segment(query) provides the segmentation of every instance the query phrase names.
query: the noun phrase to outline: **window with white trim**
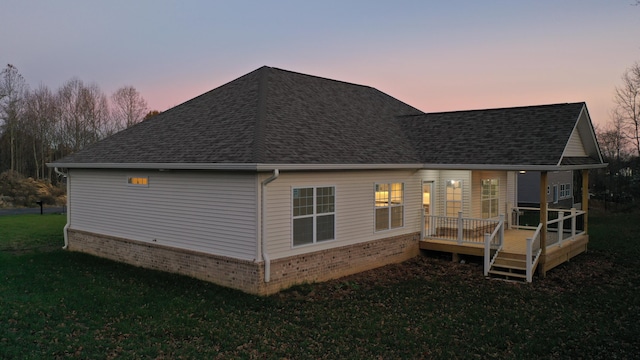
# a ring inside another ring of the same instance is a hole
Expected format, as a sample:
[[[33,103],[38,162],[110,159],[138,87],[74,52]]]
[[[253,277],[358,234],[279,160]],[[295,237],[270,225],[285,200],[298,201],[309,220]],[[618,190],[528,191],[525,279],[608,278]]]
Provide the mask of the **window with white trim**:
[[[306,245],[335,239],[335,187],[307,187],[303,188],[292,188],[292,195],[293,235],[293,246]]]
[[[446,185],[446,195],[445,206],[446,216],[451,217],[457,217],[458,213],[462,211],[462,180],[447,180]]]
[[[384,183],[382,184],[375,184],[375,230],[378,231],[402,227],[404,226],[404,183]]]
[[[568,184],[561,184],[560,187],[560,198],[563,199],[571,198],[572,197],[571,188],[571,184],[567,183]]]
[[[499,198],[499,184],[498,179],[481,179],[481,200],[482,218],[493,218],[498,216]]]

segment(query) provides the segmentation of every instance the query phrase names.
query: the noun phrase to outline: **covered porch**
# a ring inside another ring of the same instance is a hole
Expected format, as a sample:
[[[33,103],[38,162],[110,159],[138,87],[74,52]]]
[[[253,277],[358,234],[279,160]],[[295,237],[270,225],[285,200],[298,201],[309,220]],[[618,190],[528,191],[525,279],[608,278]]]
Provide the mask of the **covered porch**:
[[[502,215],[498,218],[490,219],[482,219],[464,218],[461,212],[455,217],[424,215],[422,237],[419,248],[426,250],[451,253],[454,261],[458,260],[460,254],[483,257],[484,276],[495,277],[511,280],[523,280],[531,283],[535,270],[542,278],[550,270],[579,254],[587,251],[588,239],[588,197],[587,186],[583,186],[582,209],[548,209],[545,202],[539,208],[527,207],[510,207],[508,216]],[[588,173],[585,169],[583,173],[583,184],[588,185]],[[546,181],[546,172],[542,180],[543,186]]]

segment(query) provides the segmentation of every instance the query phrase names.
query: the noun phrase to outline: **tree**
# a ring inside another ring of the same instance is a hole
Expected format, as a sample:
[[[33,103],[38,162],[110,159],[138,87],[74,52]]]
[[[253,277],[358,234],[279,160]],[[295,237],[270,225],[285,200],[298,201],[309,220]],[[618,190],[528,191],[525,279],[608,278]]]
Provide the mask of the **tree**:
[[[627,150],[629,141],[625,133],[625,125],[623,119],[618,112],[614,110],[611,114],[611,121],[604,128],[596,127],[596,134],[603,157],[608,161],[616,160],[619,161],[628,158],[630,154]]]
[[[109,109],[107,99],[97,85],[93,84],[86,86],[80,79],[73,79],[65,83],[57,92],[60,119],[59,124],[60,144],[58,145],[72,152],[77,151],[103,138],[108,132]],[[67,154],[60,154],[63,156]]]
[[[616,104],[615,115],[622,123],[626,138],[630,141],[636,155],[640,156],[640,63],[636,62],[635,64],[626,70],[622,77],[623,84],[619,87],[616,87],[614,100]]]
[[[19,149],[21,144],[18,138],[19,132],[21,127],[20,123],[23,111],[23,103],[24,95],[27,90],[26,82],[15,66],[8,64],[6,68],[0,73],[0,118],[2,121],[2,134],[8,136],[10,160],[10,169],[16,171],[20,156]]]
[[[143,121],[145,121],[155,116],[160,114],[161,112],[157,110],[151,110],[144,116]]]
[[[113,93],[111,98],[112,102],[112,107],[113,133],[130,127],[143,120],[148,110],[147,104],[145,100],[137,90],[132,86],[124,86]]]
[[[58,108],[55,96],[48,87],[42,85],[34,91],[27,94],[25,101],[25,123],[31,142],[31,154],[33,161],[33,174],[36,179],[44,178],[47,171],[46,162],[53,160],[52,157],[52,149],[54,148],[56,139],[55,134],[56,123],[58,119]],[[51,176],[51,169],[49,169],[49,179]]]

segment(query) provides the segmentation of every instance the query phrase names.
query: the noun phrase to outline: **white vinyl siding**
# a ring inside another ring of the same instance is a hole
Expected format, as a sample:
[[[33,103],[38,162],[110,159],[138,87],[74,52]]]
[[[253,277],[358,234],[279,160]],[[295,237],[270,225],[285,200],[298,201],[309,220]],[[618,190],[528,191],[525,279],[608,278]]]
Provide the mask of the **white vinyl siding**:
[[[347,245],[365,242],[415,232],[421,232],[421,180],[416,171],[400,170],[390,171],[358,171],[305,173],[301,172],[281,172],[279,177],[266,187],[266,200],[267,208],[264,215],[266,227],[265,232],[269,255],[273,259],[296,255]],[[292,246],[292,189],[307,187],[335,187],[335,240],[297,247]],[[376,183],[404,183],[404,227],[376,232],[374,224],[374,191]],[[260,181],[266,178],[271,174],[261,174]]]
[[[71,228],[117,237],[249,260],[254,259],[257,253],[257,175],[236,173],[136,171],[133,175],[124,170],[92,170],[72,169],[70,175],[70,206]],[[148,178],[148,186],[131,186],[127,179],[131,176]]]
[[[563,155],[569,157],[581,157],[588,156],[584,148],[583,141],[580,133],[576,127],[572,133],[567,144],[565,151]]]

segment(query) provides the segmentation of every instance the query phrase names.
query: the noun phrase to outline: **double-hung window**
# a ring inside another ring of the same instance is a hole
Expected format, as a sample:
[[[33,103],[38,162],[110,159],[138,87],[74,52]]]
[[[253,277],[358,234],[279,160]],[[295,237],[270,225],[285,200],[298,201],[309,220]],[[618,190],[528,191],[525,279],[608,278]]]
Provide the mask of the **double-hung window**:
[[[333,240],[335,237],[335,187],[307,187],[303,188],[293,188],[292,193],[293,235],[293,246],[311,244],[324,241]]]
[[[499,192],[498,179],[482,179],[481,182],[482,193],[481,194],[481,198],[482,218],[493,218],[498,216],[499,198]]]
[[[375,184],[375,230],[378,231],[401,227],[405,224],[403,220],[404,214],[404,183],[385,183],[383,184]]]

